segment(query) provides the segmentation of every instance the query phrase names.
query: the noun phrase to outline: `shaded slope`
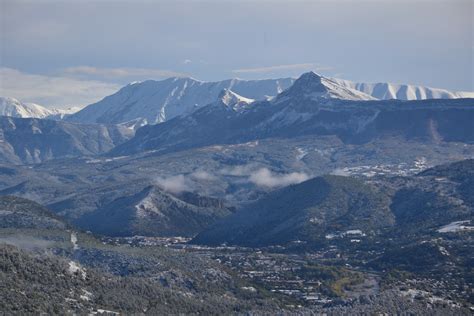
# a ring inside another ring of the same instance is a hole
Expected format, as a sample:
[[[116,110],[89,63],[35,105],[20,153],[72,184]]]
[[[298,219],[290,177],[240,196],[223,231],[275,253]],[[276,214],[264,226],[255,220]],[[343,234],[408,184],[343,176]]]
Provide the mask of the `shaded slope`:
[[[192,242],[215,245],[224,243],[247,246],[256,246],[283,245],[293,242],[301,241],[309,246],[315,246],[323,244],[328,240],[353,233],[357,236],[372,236],[374,241],[394,238],[393,244],[408,242],[412,243],[443,232],[441,228],[460,221],[470,228],[474,217],[474,210],[471,193],[474,176],[472,172],[472,159],[461,162],[433,168],[413,177],[379,178],[371,181],[346,177],[330,176],[312,179],[305,182],[278,190],[240,210],[198,235]]]
[[[37,163],[56,158],[73,157],[88,155],[94,155],[106,152],[115,146],[127,140],[133,135],[133,131],[120,126],[106,125],[86,125],[47,120],[24,118],[0,117],[0,161],[11,163]]]
[[[168,193],[155,186],[148,186],[138,192],[120,197],[110,202],[100,206],[94,211],[83,215],[73,222],[82,228],[100,234],[116,236],[131,236],[135,235],[156,236],[192,236],[203,230],[221,218],[231,214],[230,210],[219,200],[201,196],[188,192],[175,196]]]
[[[219,244],[223,243],[253,246],[258,246],[276,244],[283,244],[298,240],[312,243],[325,238],[325,235],[336,231],[359,230],[366,232],[393,225],[394,219],[389,210],[387,197],[362,181],[351,178],[334,176],[328,176],[312,179],[302,183],[281,189],[239,211],[215,225],[210,229],[198,235],[192,242],[210,244]]]
[[[50,211],[42,206],[32,201],[14,196],[0,196],[0,228],[29,229],[67,229],[67,224],[63,222],[60,218]]]

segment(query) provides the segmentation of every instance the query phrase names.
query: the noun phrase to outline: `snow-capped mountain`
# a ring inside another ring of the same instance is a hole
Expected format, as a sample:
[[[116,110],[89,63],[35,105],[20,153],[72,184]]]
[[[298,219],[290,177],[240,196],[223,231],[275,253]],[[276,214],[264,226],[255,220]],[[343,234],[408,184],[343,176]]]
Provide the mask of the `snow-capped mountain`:
[[[296,79],[290,78],[259,80],[245,80],[235,79],[213,82],[207,82],[196,80],[192,78],[171,78],[161,81],[147,80],[149,81],[131,83],[114,94],[106,97],[102,100],[88,106],[67,118],[72,121],[84,123],[107,123],[120,124],[132,129],[136,129],[144,125],[162,123],[174,117],[191,113],[197,109],[218,100],[222,91],[227,89],[245,99],[254,100],[266,100],[271,99],[293,85]],[[453,92],[446,90],[417,86],[386,83],[358,83],[345,80],[324,77],[311,73],[305,74],[321,78],[317,81],[311,80],[314,86],[302,87],[309,91],[306,97],[321,99],[370,100],[384,100],[389,99],[412,100],[465,98],[474,97],[474,92]]]
[[[408,139],[421,139],[427,142],[470,142],[474,140],[474,131],[471,123],[474,118],[471,100],[422,100],[418,101],[376,100],[369,96],[351,89],[342,87],[330,80],[311,72],[302,75],[292,86],[271,100],[257,101],[240,111],[234,111],[222,102],[216,102],[197,110],[189,115],[176,118],[158,125],[151,125],[138,129],[136,135],[125,143],[113,149],[109,154],[117,156],[129,155],[151,150],[164,153],[212,145],[244,143],[261,139],[276,138],[287,138],[312,135],[335,135],[344,143],[363,143],[386,137],[396,137]]]
[[[67,116],[77,112],[80,108],[76,107],[72,107],[67,109],[50,109],[40,105],[33,103],[25,103],[18,100],[14,98],[8,97],[0,97],[0,116],[6,116],[22,118],[34,118],[60,120]]]
[[[231,90],[227,89],[224,89],[218,97],[218,100],[235,111],[241,111],[248,107],[251,103],[255,102],[255,100],[253,99],[246,98],[242,96],[239,95]]]
[[[94,104],[90,105],[70,117],[68,120],[86,123],[113,123],[136,127],[142,125],[160,123],[180,115],[191,113],[196,109],[216,101],[223,90],[227,89],[247,99],[263,100],[276,95],[293,84],[294,79],[290,78],[262,80],[244,80],[234,79],[215,82],[205,82],[196,80],[192,78],[172,78],[160,81],[150,80],[127,85],[114,94]]]
[[[360,91],[369,95],[377,99],[384,100],[392,99],[407,100],[443,99],[468,98],[474,98],[474,92],[457,92],[440,89],[414,85],[386,83],[368,83],[354,82],[346,80],[333,78],[332,80],[342,86]]]
[[[81,110],[81,107],[69,107],[71,108],[61,109],[54,108],[49,110],[51,113],[52,114],[48,116],[47,119],[58,120],[63,120],[67,117]]]
[[[0,115],[5,116],[24,118],[45,118],[53,114],[50,110],[40,105],[32,103],[23,103],[16,99],[8,97],[0,97]]]
[[[359,91],[340,84],[334,80],[319,75],[312,71],[302,75],[292,86],[280,94],[276,99],[277,103],[290,97],[299,96],[300,98],[316,100],[329,99],[338,99],[356,101],[361,101],[376,100],[374,97]]]

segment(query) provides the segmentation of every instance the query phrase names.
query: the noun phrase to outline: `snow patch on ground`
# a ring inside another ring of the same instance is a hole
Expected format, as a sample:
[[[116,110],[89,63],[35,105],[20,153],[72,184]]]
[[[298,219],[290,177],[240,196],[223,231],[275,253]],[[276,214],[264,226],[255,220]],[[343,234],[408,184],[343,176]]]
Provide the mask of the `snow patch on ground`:
[[[437,232],[442,233],[458,232],[465,231],[474,231],[474,226],[469,226],[465,224],[470,224],[470,220],[465,220],[463,221],[458,221],[452,222],[444,226],[437,230]]]
[[[71,232],[70,240],[73,246],[73,250],[78,250],[79,248],[79,247],[77,243],[78,239],[77,238],[77,234],[73,232],[72,234]]]
[[[420,298],[424,298],[425,299],[432,304],[438,303],[441,304],[446,304],[452,307],[460,308],[459,304],[451,300],[436,296],[429,292],[421,290],[412,289],[402,290],[401,293],[403,296],[411,298],[412,300]]]
[[[92,293],[84,289],[82,289],[83,294],[80,295],[80,299],[82,300],[89,301],[92,299],[93,295]]]
[[[102,309],[97,309],[96,311],[92,311],[91,314],[91,315],[104,314],[109,314],[120,315],[120,313],[108,310]]]
[[[87,164],[94,164],[106,162],[110,162],[126,158],[129,156],[118,156],[118,157],[103,159],[89,159],[84,162]]]
[[[248,287],[241,287],[242,290],[247,291],[254,293],[258,291],[253,287],[251,286]]]
[[[306,149],[298,147],[296,147],[297,154],[296,157],[297,160],[300,161],[306,156],[307,156],[308,152]]]
[[[445,256],[449,256],[450,255],[446,248],[442,246],[438,246],[438,248],[441,254]]]
[[[87,275],[86,270],[87,269],[83,268],[77,263],[73,261],[70,261],[69,264],[68,269],[68,273],[73,274],[71,275],[77,274],[81,276],[83,280],[84,279],[85,279]]]
[[[412,164],[403,163],[397,164],[366,165],[357,166],[351,167],[344,167],[335,169],[330,173],[334,175],[347,176],[359,176],[372,177],[380,175],[393,175],[406,176],[415,174],[420,172],[430,167],[427,162],[427,160],[425,157],[421,157],[414,160]]]
[[[339,232],[326,234],[325,237],[326,239],[330,239],[348,237],[365,237],[366,235],[362,230],[358,229],[354,229],[352,230],[348,230],[345,232]],[[359,240],[355,242],[360,242],[360,240]]]
[[[159,209],[156,205],[151,196],[147,196],[136,205],[135,206],[136,212],[137,210],[136,214],[138,218],[145,218],[151,213],[153,213],[159,216],[163,217],[165,216]]]
[[[343,233],[344,236],[366,236],[365,233],[364,234],[361,230],[357,229],[354,229],[356,230],[349,230]]]

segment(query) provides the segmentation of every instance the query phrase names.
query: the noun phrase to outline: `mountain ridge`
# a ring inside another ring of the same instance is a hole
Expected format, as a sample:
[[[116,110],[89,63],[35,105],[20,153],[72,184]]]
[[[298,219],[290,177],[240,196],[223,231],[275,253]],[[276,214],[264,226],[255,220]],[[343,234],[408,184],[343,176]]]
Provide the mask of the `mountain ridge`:
[[[272,98],[292,86],[296,79],[290,78],[252,80],[232,79],[210,82],[202,81],[189,77],[175,77],[159,81],[153,80],[147,80],[128,84],[115,93],[94,104],[89,105],[83,109],[67,118],[67,120],[86,123],[106,123],[123,124],[137,128],[144,125],[162,123],[177,116],[189,114],[199,108],[216,101],[222,90],[227,89],[245,98],[261,101]],[[433,98],[447,99],[456,98],[474,97],[474,92],[457,92],[420,86],[386,83],[359,83],[341,79],[322,77],[325,85],[337,86],[339,91],[333,91],[332,96],[342,93],[339,98],[343,96],[351,100],[357,100],[361,99],[372,100],[376,99],[383,100],[397,99],[402,100],[421,100]]]
[[[11,97],[0,97],[0,115],[5,116],[21,118],[30,118],[47,119],[60,120],[73,113],[79,110],[78,108],[60,109],[53,109],[47,108],[41,105],[33,103],[25,103]]]
[[[385,82],[370,83],[364,82],[357,82],[341,79],[333,78],[331,79],[341,85],[363,92],[370,95],[375,98],[382,100],[392,100],[390,99],[406,100],[444,99],[467,98],[474,98],[474,92],[462,91],[452,91],[445,89],[428,87],[419,85],[405,84],[401,84]]]
[[[474,110],[471,99],[406,101],[394,100],[367,100],[366,95],[358,94],[352,95],[353,91],[328,84],[329,87],[322,83],[323,78],[313,73],[303,75],[289,88],[270,101],[256,101],[242,112],[228,111],[224,108],[211,105],[205,106],[186,116],[177,117],[161,124],[145,126],[137,130],[135,137],[111,150],[110,155],[126,155],[151,150],[166,152],[219,144],[240,143],[275,137],[289,138],[307,135],[336,135],[345,143],[365,143],[378,138],[396,136],[408,139],[418,138],[430,142],[455,141],[470,142],[474,141],[474,130],[470,121],[474,118]],[[344,98],[348,93],[353,100],[340,99],[341,93]]]
[[[315,100],[330,99],[338,99],[354,101],[363,101],[376,100],[376,99],[367,94],[361,92],[354,89],[343,86],[331,79],[322,76],[311,71],[301,75],[290,87],[277,96],[275,102],[277,102],[291,95],[298,95],[306,99],[310,98]]]
[[[61,121],[31,118],[20,118],[0,116],[0,161],[16,164],[21,163],[37,163],[56,158],[76,157],[86,155],[94,155],[106,152],[114,147],[118,144],[128,139],[133,135],[133,131],[122,126],[90,124],[78,124]]]
[[[124,123],[135,120],[140,120],[140,125],[160,123],[180,115],[188,114],[198,108],[216,101],[223,90],[228,89],[248,99],[265,99],[278,93],[290,86],[294,82],[291,78],[260,80],[246,80],[234,79],[212,82],[199,81],[192,78],[170,78],[160,81],[148,80],[143,82],[130,84],[122,88],[116,93],[88,106],[82,110],[69,117],[68,120],[77,122],[100,123]]]

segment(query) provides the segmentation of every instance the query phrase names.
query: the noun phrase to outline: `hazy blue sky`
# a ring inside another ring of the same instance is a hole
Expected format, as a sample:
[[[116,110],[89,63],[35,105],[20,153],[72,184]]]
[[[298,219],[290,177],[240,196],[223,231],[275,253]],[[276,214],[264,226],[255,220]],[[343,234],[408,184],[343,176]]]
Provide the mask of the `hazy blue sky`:
[[[189,75],[202,80],[218,80],[231,77],[258,78],[297,76],[305,71],[314,70],[323,74],[357,81],[411,83],[455,90],[473,90],[473,0],[419,1],[382,0],[374,1],[339,0],[327,1],[156,1],[37,1],[0,0],[0,47],[1,71],[0,94],[47,105],[85,105],[113,92],[123,84],[133,80],[156,79],[180,75]]]

